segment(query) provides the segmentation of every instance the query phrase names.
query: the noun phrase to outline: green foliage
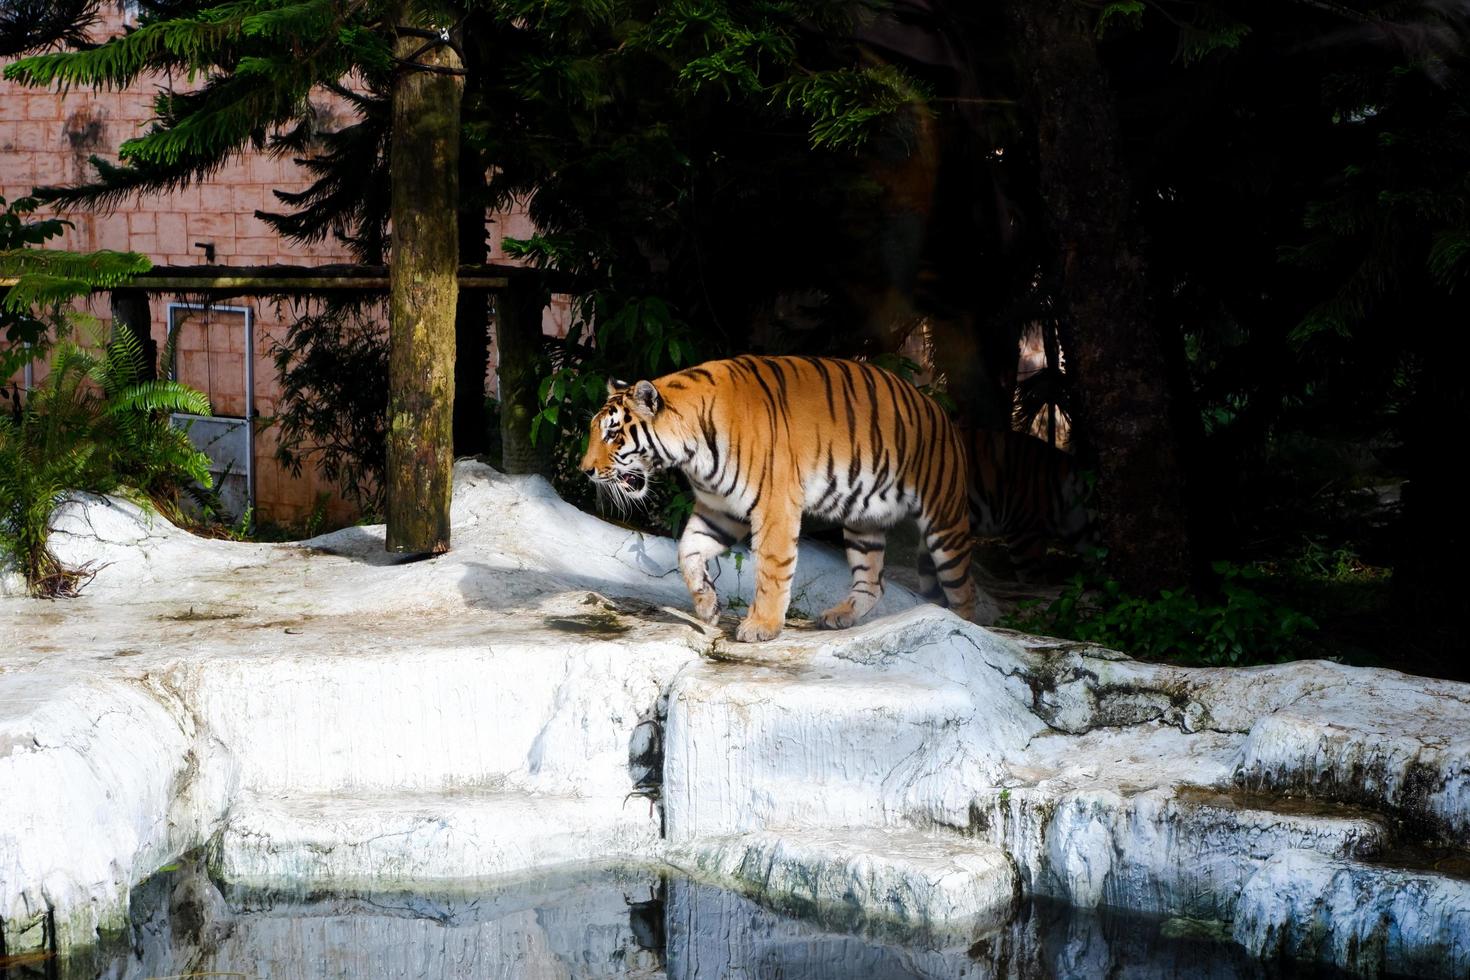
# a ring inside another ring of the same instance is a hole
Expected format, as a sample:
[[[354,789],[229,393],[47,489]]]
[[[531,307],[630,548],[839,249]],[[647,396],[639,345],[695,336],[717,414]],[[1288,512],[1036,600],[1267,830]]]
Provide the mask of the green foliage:
[[[1462,48],[1443,64],[1435,57],[1422,64],[1372,64],[1328,78],[1327,92],[1334,130],[1351,157],[1323,190],[1331,192],[1311,202],[1304,211],[1308,240],[1283,249],[1284,259],[1303,268],[1329,273],[1335,281],[1333,293],[1306,313],[1291,334],[1292,342],[1303,349],[1316,338],[1339,340],[1379,329],[1379,312],[1447,294],[1465,277],[1470,249],[1470,180],[1465,165],[1470,155],[1470,65]]]
[[[574,434],[585,436],[585,425],[606,400],[608,380],[632,381],[656,377],[694,362],[690,326],[674,316],[666,303],[658,297],[623,299],[601,291],[590,296],[578,305],[577,315],[565,341],[555,353],[552,372],[539,384],[538,401],[544,406],[532,422],[532,440],[540,438],[543,426],[554,431],[565,415]],[[596,338],[590,345],[581,341],[589,334]],[[581,439],[578,453],[585,449],[585,439]]]
[[[1123,24],[1135,29],[1141,27],[1143,16],[1147,8],[1143,0],[1108,0],[1098,13],[1096,31],[1099,36],[1106,35],[1110,29],[1120,28]]]
[[[283,387],[279,411],[272,421],[281,427],[276,457],[298,477],[305,463],[314,458],[316,467],[367,515],[383,513],[383,474],[386,463],[388,340],[382,325],[382,302],[331,304],[319,312],[299,317],[271,351]]]
[[[1186,591],[1162,591],[1155,599],[1126,595],[1115,581],[1078,574],[1058,598],[1044,608],[1032,606],[1002,620],[1003,626],[1104,645],[1143,659],[1167,659],[1178,663],[1227,666],[1274,662],[1299,655],[1306,636],[1317,628],[1312,619],[1262,594],[1263,575],[1255,569],[1222,562],[1213,565],[1220,580],[1217,596],[1202,597]]]
[[[737,612],[748,607],[747,601],[741,596],[744,566],[749,552],[745,550],[731,549],[725,553],[731,557],[735,569],[736,577],[735,587],[730,591],[726,598],[726,608],[731,612]]]
[[[1181,24],[1178,48],[1178,57],[1187,64],[1201,61],[1214,54],[1238,49],[1252,30],[1250,25],[1230,17],[1217,8],[1213,8],[1206,4],[1197,4],[1194,9],[1195,16],[1192,21]]]
[[[67,336],[75,324],[90,319],[67,306],[93,289],[116,286],[152,266],[146,257],[133,253],[100,252],[80,253],[34,247],[62,235],[70,223],[54,218],[34,220],[29,217],[39,207],[35,198],[21,198],[9,203],[0,196],[0,279],[16,280],[8,289],[0,289],[0,378],[8,378],[28,362],[44,356],[50,344]]]
[[[56,45],[81,46],[88,43],[88,29],[97,15],[101,0],[3,0],[0,4],[0,57],[6,58]]]
[[[812,145],[817,148],[859,147],[888,128],[903,108],[924,104],[931,93],[900,68],[885,66],[836,70],[792,78],[778,86],[774,96],[788,109],[798,109],[813,119],[809,133]]]
[[[93,289],[114,287],[151,268],[151,261],[137,253],[122,253],[106,250],[84,253],[37,249],[0,250],[0,275],[17,277],[18,281],[0,301],[6,311],[13,313],[24,312],[35,306],[57,306],[88,293]]]
[[[310,97],[315,86],[338,87],[350,74],[380,93],[392,68],[390,38],[382,19],[391,4],[334,0],[242,0],[183,3],[154,1],[142,3],[138,27],[98,45],[34,55],[6,66],[5,77],[31,87],[124,89],[151,72],[203,83],[189,91],[161,90],[154,100],[155,123],[143,134],[122,143],[118,164],[93,156],[99,180],[85,187],[41,189],[44,199],[61,203],[113,206],[135,192],[175,189],[214,174],[230,156],[246,146],[265,147],[270,130],[312,125],[314,112]],[[268,148],[275,153],[292,153],[296,145],[271,141]]]
[[[207,456],[195,450],[185,434],[171,424],[170,413],[210,414],[205,395],[172,381],[141,381],[144,354],[141,344],[122,326],[115,339],[97,354],[66,340],[53,347],[45,382],[11,413],[0,415],[0,556],[20,569],[34,595],[46,596],[73,595],[86,578],[86,570],[64,568],[47,547],[54,508],[77,494],[125,492],[171,509],[192,484],[211,487]]]
[[[1346,544],[1329,544],[1320,535],[1304,538],[1299,551],[1284,561],[1266,564],[1262,570],[1302,582],[1319,583],[1344,583],[1386,579],[1386,570],[1365,563],[1355,548]]]
[[[573,324],[566,338],[552,346],[551,370],[539,385],[538,400],[543,407],[532,421],[532,439],[554,439],[554,480],[566,498],[591,506],[592,488],[576,464],[585,450],[589,421],[606,400],[609,379],[627,382],[656,377],[699,361],[692,328],[674,314],[664,301],[656,297],[625,298],[598,290],[577,303]],[[665,531],[677,531],[692,508],[692,498],[675,482],[657,486],[646,507],[655,524]]]

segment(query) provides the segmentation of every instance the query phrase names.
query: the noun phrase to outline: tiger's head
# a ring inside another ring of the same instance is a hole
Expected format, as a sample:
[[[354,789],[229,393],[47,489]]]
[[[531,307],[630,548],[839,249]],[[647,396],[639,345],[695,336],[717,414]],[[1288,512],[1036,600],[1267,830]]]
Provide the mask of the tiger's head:
[[[616,498],[631,502],[640,500],[648,494],[650,478],[671,463],[653,429],[653,420],[663,406],[662,396],[651,382],[644,380],[632,385],[616,381],[608,382],[608,398],[602,409],[592,418],[587,448],[580,465],[586,475]]]

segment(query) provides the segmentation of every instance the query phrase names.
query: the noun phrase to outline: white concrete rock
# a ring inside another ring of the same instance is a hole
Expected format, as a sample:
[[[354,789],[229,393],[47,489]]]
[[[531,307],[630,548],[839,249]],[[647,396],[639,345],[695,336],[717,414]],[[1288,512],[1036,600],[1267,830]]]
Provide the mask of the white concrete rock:
[[[1001,849],[962,844],[952,835],[927,831],[867,829],[855,831],[805,832],[800,834],[752,833],[729,838],[703,839],[695,846],[675,845],[665,852],[665,860],[686,874],[731,886],[769,907],[815,919],[827,925],[873,933],[889,928],[902,934],[919,934],[930,940],[958,940],[967,947],[976,933],[1001,926],[1010,918],[1019,883],[1014,868]]]
[[[455,551],[438,559],[401,565],[383,551],[383,528],[351,528],[297,545],[258,545],[197,538],[124,501],[83,497],[58,512],[53,547],[64,560],[98,572],[81,599],[49,604],[14,594],[0,599],[0,911],[12,949],[37,945],[48,909],[55,911],[60,945],[84,943],[122,921],[128,889],[185,849],[202,845],[230,822],[234,841],[248,827],[260,849],[290,866],[300,822],[283,817],[274,851],[261,836],[282,810],[259,801],[382,794],[521,793],[520,801],[549,800],[549,815],[565,815],[571,799],[588,832],[586,847],[513,847],[486,865],[507,870],[523,860],[579,859],[601,840],[648,852],[657,827],[628,767],[633,732],[654,714],[676,670],[716,642],[717,632],[690,622],[672,541],[632,533],[574,510],[537,478],[507,478],[476,464],[459,465],[454,499]],[[798,571],[797,600],[819,609],[844,597],[850,581],[844,558],[822,547],[803,547]],[[722,588],[749,601],[753,577],[726,558],[719,573]],[[875,615],[915,605],[913,595],[892,587]]]
[[[738,663],[705,659],[680,672],[671,690],[666,735],[665,796],[669,835],[675,841],[772,829],[843,826],[892,826],[912,817],[953,825],[966,822],[975,787],[996,785],[1004,773],[1003,760],[1045,729],[1019,699],[1004,673],[1017,665],[1005,642],[930,606],[836,634],[795,634],[741,655]]]
[[[60,670],[48,675],[7,671],[0,674],[0,911],[11,950],[39,945],[49,909],[54,910],[57,930],[71,942],[88,941],[101,929],[115,929],[122,923],[129,889],[179,852],[209,837],[220,823],[230,766],[213,757],[191,718],[171,691],[146,677],[129,682],[106,682]]]
[[[1318,662],[1241,670],[1191,670],[1138,663],[1113,652],[983,630],[892,587],[870,621],[832,634],[793,624],[771,644],[734,644],[731,615],[715,630],[691,621],[671,542],[618,529],[559,501],[544,482],[461,463],[454,497],[455,551],[433,560],[400,565],[382,551],[382,528],[350,528],[296,547],[199,540],[118,501],[77,501],[62,513],[56,547],[69,562],[94,561],[98,575],[82,598],[62,603],[0,597],[0,914],[11,950],[35,947],[50,909],[61,946],[80,945],[124,921],[129,887],[189,849],[211,844],[217,871],[241,881],[397,883],[523,871],[611,856],[652,861],[666,853],[697,873],[749,885],[766,868],[762,901],[831,904],[880,920],[881,895],[901,895],[892,918],[923,924],[988,922],[1014,874],[1028,893],[1193,917],[1268,923],[1277,938],[1308,915],[1353,921],[1344,902],[1308,903],[1311,885],[1390,854],[1406,833],[1470,844],[1470,687]],[[1407,873],[1371,875],[1373,900],[1396,916],[1398,949],[1434,951],[1458,887]],[[802,548],[796,605],[812,614],[846,594],[846,562],[823,547]],[[1304,853],[1339,870],[1271,899],[1280,855]],[[749,600],[752,575],[725,561],[719,585]],[[1291,941],[1285,952],[1342,962],[1336,945]]]
[[[462,791],[357,795],[345,800],[339,795],[296,795],[285,798],[241,796],[219,842],[215,869],[228,881],[264,888],[314,888],[438,882],[519,874],[567,865],[652,861],[659,852],[659,817],[647,800],[564,796],[550,796],[519,791]]]
[[[1203,919],[1231,919],[1242,887],[1269,856],[1285,848],[1309,847],[1333,856],[1372,853],[1386,845],[1391,836],[1381,820],[1371,816],[1333,813],[1291,814],[1268,809],[1270,802],[1241,806],[1232,796],[1185,788],[1156,787],[1127,796],[1115,786],[1070,789],[1052,785],[1014,790],[985,815],[986,837],[1015,858],[1030,893],[1055,897],[1088,909],[1105,906]]]
[[[1431,978],[1462,978],[1470,975],[1470,881],[1430,872],[1418,872],[1337,859],[1313,851],[1287,850],[1275,855],[1246,885],[1234,921],[1234,936],[1246,949],[1261,957],[1288,957],[1328,963],[1368,976],[1390,973]]]

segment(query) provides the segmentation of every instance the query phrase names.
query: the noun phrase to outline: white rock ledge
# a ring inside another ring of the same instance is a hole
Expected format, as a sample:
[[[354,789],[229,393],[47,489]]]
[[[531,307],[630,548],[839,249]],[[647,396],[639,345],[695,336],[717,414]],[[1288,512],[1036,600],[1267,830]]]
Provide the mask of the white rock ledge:
[[[960,943],[1004,915],[1015,892],[1235,923],[1237,939],[1255,952],[1331,961],[1365,973],[1406,968],[1437,976],[1464,976],[1470,929],[1464,880],[1391,866],[1406,838],[1470,845],[1470,686],[1318,662],[1240,670],[1190,670],[1137,663],[1113,652],[978,629],[892,586],[871,621],[829,634],[794,622],[777,642],[747,646],[691,620],[671,541],[636,535],[569,508],[542,482],[461,463],[454,498],[455,551],[436,560],[398,565],[382,552],[382,528],[353,528],[297,546],[202,541],[116,501],[70,504],[56,540],[64,559],[97,561],[101,571],[82,599],[58,603],[0,597],[0,917],[11,952],[37,947],[49,911],[61,946],[79,946],[125,921],[129,889],[186,851],[208,845],[215,871],[233,882],[320,887],[367,881],[381,889],[517,874],[597,860],[671,861],[694,874],[738,886],[769,904],[853,922],[905,924]],[[797,570],[797,605],[812,613],[845,594],[848,574],[839,554],[804,546]],[[719,586],[748,600],[752,577],[725,561]],[[698,936],[669,966],[674,976],[713,949]]]
[[[1470,881],[1428,872],[1416,872],[1331,858],[1315,852],[1292,850],[1278,853],[1245,885],[1234,924],[1235,939],[1254,954],[1264,957],[1291,957],[1334,964],[1350,971],[1374,975],[1381,972],[1436,978],[1470,977]]]
[[[339,795],[297,795],[278,799],[249,797],[238,800],[219,843],[215,869],[228,881],[258,888],[300,888],[320,890],[388,882],[423,883],[487,878],[567,865],[649,861],[659,850],[659,820],[648,800],[633,798],[619,806],[616,798],[558,796],[512,791],[456,791],[435,793],[358,795],[346,800]]]
[[[695,845],[674,845],[665,852],[665,861],[694,877],[731,886],[766,906],[841,928],[859,928],[872,935],[891,927],[900,935],[918,934],[928,941],[968,946],[975,936],[1004,924],[1012,913],[1019,886],[1014,867],[1000,848],[982,846],[954,835],[928,831],[870,830],[803,833],[785,836],[769,832],[701,840]]]

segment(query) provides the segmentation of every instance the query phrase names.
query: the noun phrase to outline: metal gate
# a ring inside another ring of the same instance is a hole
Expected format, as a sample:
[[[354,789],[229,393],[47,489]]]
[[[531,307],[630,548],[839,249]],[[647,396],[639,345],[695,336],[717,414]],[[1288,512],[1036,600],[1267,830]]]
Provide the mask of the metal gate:
[[[193,445],[210,458],[210,470],[226,511],[233,520],[253,510],[255,504],[254,435],[251,420],[255,417],[253,363],[253,308],[177,302],[167,304],[168,348],[171,353],[170,377],[206,393],[216,414],[208,417],[179,413],[173,416],[174,425],[185,431]]]

